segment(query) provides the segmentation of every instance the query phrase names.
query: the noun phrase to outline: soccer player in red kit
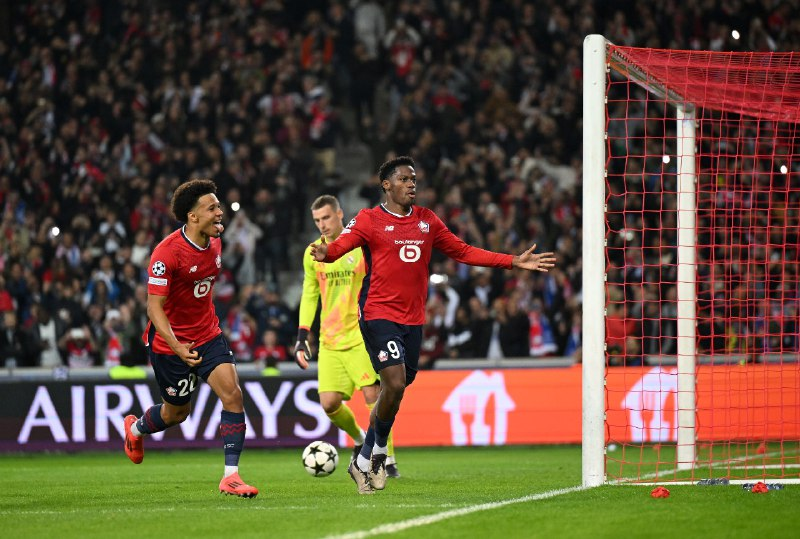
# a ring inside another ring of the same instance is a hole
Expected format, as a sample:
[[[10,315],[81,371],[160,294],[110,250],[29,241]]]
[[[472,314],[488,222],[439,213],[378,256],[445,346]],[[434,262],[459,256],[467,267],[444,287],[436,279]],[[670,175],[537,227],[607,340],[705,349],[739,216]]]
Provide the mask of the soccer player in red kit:
[[[139,418],[129,414],[124,420],[125,450],[130,460],[137,464],[143,461],[143,435],[157,433],[182,422],[190,415],[191,395],[197,386],[199,376],[209,384],[222,403],[220,430],[223,440],[225,463],[224,476],[219,485],[220,492],[248,498],[255,497],[259,490],[243,482],[238,473],[238,464],[245,437],[245,420],[242,395],[232,351],[221,330],[212,300],[212,288],[222,265],[220,236],[224,229],[221,221],[223,213],[213,180],[193,179],[179,186],[174,192],[171,207],[174,217],[186,224],[168,236],[156,246],[151,256],[148,283],[147,313],[150,320],[143,336],[162,397],[162,403],[152,406]]]
[[[486,267],[519,268],[531,271],[548,271],[557,261],[552,253],[533,254],[536,244],[519,255],[500,254],[470,246],[452,233],[430,209],[414,206],[416,191],[415,163],[411,157],[403,156],[388,161],[379,168],[379,177],[386,201],[375,208],[361,210],[334,242],[311,244],[310,255],[319,262],[333,262],[352,249],[361,247],[367,264],[367,274],[363,281],[359,299],[361,331],[374,368],[380,375],[380,392],[377,403],[371,414],[366,440],[358,457],[351,462],[348,471],[362,495],[385,488],[387,441],[406,387],[415,379],[419,359],[429,275],[429,262],[434,248],[462,263]]]

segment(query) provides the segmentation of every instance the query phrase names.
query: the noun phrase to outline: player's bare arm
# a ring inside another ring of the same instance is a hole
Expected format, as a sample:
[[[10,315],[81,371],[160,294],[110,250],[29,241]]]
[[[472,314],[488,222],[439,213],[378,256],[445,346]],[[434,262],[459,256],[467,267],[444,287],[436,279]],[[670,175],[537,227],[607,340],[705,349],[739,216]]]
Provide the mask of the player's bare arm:
[[[195,343],[181,343],[175,336],[163,307],[167,297],[149,294],[147,301],[147,313],[159,334],[166,342],[177,356],[185,363],[190,366],[196,366],[203,360],[197,352],[191,349]]]
[[[519,255],[514,256],[512,262],[512,267],[533,271],[548,272],[550,268],[554,267],[557,260],[553,252],[534,254],[537,245],[533,244],[530,248]]]

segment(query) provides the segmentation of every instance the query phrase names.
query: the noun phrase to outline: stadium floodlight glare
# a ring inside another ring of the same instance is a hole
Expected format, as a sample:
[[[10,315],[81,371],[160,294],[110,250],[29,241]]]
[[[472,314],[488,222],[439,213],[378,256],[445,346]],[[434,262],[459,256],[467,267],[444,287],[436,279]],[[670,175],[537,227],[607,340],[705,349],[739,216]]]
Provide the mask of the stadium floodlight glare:
[[[582,349],[583,485],[594,486],[606,483],[696,483],[701,480],[800,482],[800,262],[796,224],[800,216],[800,186],[787,165],[800,159],[800,55],[789,53],[748,53],[650,49],[616,46],[597,34],[584,40],[583,119],[583,342]]]

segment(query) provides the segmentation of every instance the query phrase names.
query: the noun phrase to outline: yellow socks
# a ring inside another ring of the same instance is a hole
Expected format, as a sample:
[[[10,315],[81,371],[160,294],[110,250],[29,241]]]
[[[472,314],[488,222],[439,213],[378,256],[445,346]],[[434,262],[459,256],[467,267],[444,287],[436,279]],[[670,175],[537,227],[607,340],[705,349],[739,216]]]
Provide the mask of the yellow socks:
[[[327,414],[333,424],[348,434],[354,440],[356,444],[363,443],[363,432],[356,420],[355,416],[350,408],[344,402],[335,412]]]

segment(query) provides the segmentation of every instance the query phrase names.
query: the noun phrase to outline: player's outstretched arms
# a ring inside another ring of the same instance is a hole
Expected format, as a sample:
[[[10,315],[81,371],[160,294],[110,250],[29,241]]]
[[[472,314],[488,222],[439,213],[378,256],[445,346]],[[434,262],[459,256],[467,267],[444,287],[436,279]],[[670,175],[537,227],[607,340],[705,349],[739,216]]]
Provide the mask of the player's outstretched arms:
[[[320,262],[324,261],[327,254],[328,246],[325,237],[323,236],[320,243],[314,243],[310,244],[310,254],[314,260]]]
[[[535,271],[548,272],[550,268],[554,267],[556,260],[554,253],[550,252],[535,254],[532,252],[537,248],[535,243],[530,248],[519,255],[514,256],[512,262],[512,267],[525,269],[531,271]]]

